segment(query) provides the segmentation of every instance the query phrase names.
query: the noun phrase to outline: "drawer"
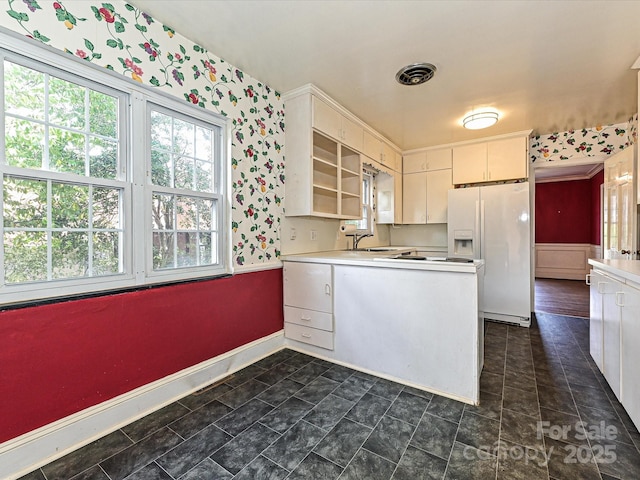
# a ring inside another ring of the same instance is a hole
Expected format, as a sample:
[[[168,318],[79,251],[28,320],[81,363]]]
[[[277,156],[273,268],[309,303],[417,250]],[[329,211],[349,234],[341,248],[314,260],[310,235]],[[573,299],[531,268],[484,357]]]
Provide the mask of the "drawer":
[[[304,343],[317,346],[329,350],[333,350],[333,332],[322,330],[287,322],[285,322],[284,327],[285,338],[295,340]]]
[[[320,312],[284,305],[284,321],[327,331],[333,331],[333,315],[329,313]]]

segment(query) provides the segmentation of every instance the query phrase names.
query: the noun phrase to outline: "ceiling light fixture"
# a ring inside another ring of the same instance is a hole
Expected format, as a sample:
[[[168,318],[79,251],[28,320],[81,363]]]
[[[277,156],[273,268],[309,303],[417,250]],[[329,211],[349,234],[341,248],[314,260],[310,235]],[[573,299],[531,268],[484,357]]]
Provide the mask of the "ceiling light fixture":
[[[493,111],[479,111],[470,114],[463,119],[463,126],[468,129],[483,129],[492,126],[498,122],[499,116],[497,112]]]
[[[396,75],[396,79],[400,84],[410,86],[418,85],[429,81],[434,75],[437,69],[435,66],[429,63],[415,63],[404,67],[399,70]]]

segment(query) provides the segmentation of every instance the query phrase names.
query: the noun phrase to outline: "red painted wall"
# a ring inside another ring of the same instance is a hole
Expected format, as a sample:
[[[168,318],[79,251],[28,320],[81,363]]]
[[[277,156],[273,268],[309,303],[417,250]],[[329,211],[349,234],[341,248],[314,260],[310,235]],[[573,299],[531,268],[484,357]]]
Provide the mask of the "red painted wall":
[[[536,184],[535,203],[535,243],[591,243],[592,237],[592,189],[590,180],[577,180]]]
[[[601,227],[600,223],[601,209],[601,192],[600,188],[604,181],[604,169],[590,179],[591,185],[591,238],[590,243],[594,245],[600,245]]]
[[[283,329],[282,288],[282,269],[274,269],[224,278],[8,311],[0,313],[0,443],[74,413]]]

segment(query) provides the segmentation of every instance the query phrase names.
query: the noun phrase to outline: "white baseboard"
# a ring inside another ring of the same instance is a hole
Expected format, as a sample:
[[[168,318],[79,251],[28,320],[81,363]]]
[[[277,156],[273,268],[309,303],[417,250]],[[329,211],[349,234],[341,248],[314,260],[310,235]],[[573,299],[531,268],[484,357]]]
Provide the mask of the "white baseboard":
[[[206,361],[146,385],[37,429],[0,445],[0,478],[10,480],[15,479],[105,435],[185,396],[217,381],[235,372],[256,361],[284,348],[284,335],[282,330]]]

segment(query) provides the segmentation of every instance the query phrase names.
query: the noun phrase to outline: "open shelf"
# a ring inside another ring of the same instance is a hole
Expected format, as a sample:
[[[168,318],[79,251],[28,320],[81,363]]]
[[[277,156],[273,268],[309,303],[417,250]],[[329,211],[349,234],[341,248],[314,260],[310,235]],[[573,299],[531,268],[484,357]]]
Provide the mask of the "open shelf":
[[[314,212],[332,214],[338,214],[338,192],[334,189],[328,189],[321,186],[314,185],[313,190],[313,208]]]
[[[345,177],[343,170],[341,181],[341,191],[348,194],[357,196],[359,197],[361,193],[361,179],[359,175],[358,176],[350,175]]]
[[[361,168],[361,163],[360,154],[342,145],[341,148],[341,168],[348,170],[352,172],[359,172]]]
[[[362,210],[361,200],[359,195],[353,195],[342,191],[341,198],[341,215],[352,218],[357,219],[361,218]]]
[[[328,163],[320,159],[314,158],[313,163],[313,184],[337,190],[338,186],[337,175],[337,166]]]
[[[313,134],[313,157],[333,165],[338,165],[338,144],[334,141],[314,131]]]

